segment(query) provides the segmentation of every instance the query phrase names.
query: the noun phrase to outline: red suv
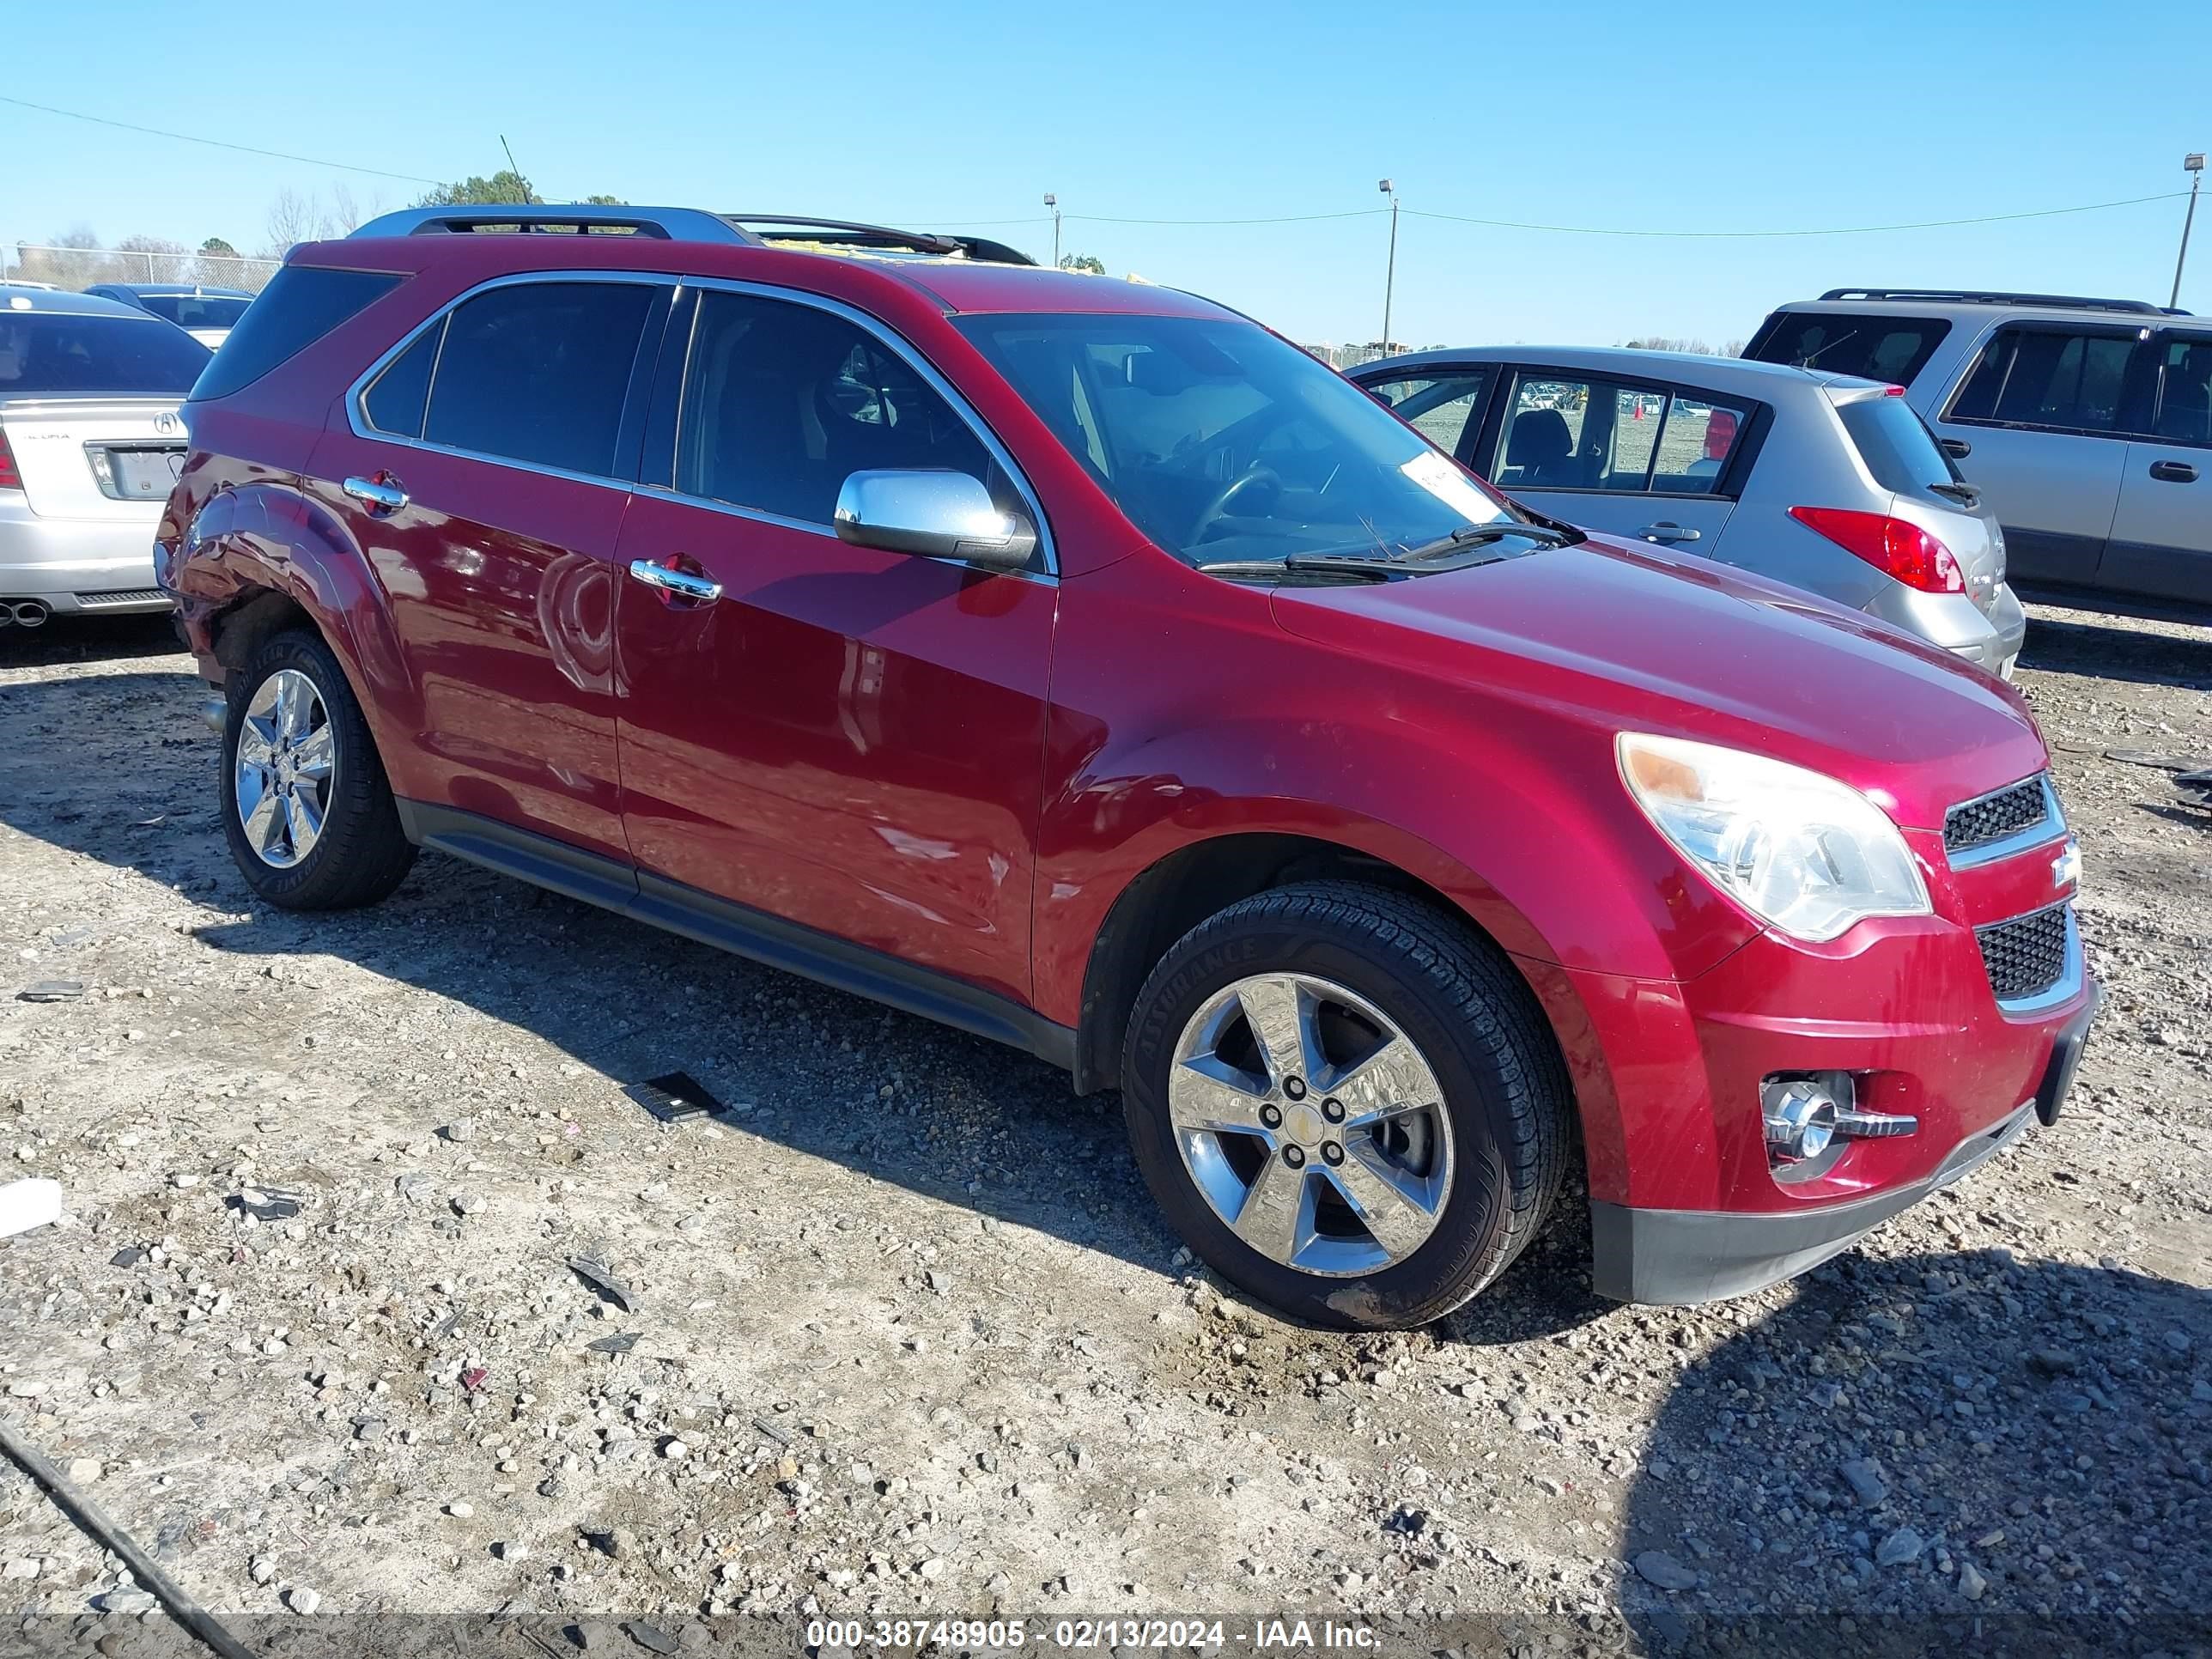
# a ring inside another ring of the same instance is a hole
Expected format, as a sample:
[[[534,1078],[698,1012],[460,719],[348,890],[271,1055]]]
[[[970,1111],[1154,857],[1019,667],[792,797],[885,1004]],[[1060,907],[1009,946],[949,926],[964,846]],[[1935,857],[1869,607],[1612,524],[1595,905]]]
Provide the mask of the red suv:
[[[1119,1086],[1135,1155],[1164,1210],[1206,1262],[1258,1298],[1316,1323],[1384,1327],[1431,1321],[1492,1283],[1542,1225],[1574,1159],[1586,1169],[1600,1291],[1678,1303],[1739,1292],[1804,1269],[2058,1111],[2095,1001],[2072,913],[2077,862],[2027,708],[2003,684],[1874,622],[1686,556],[1592,540],[1513,507],[1328,368],[1248,319],[1175,290],[1036,269],[994,245],[674,210],[417,210],[295,252],[219,352],[185,407],[193,448],[161,527],[158,566],[222,708],[223,821],[240,868],[267,902],[304,910],[380,899],[424,845],[1046,1056],[1085,1091]]]

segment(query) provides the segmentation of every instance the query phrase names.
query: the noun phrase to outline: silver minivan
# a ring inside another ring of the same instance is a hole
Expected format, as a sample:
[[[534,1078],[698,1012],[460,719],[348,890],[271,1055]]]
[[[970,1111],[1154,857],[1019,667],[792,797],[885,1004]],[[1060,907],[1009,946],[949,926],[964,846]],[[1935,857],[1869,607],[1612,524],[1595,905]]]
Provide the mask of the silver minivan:
[[[1771,313],[1747,349],[1747,356],[1899,382],[1967,480],[1980,488],[2006,531],[2014,580],[2028,597],[2090,609],[2212,620],[2212,321],[2136,301],[1968,290],[1840,289]]]
[[[1350,370],[1351,378],[1479,474],[1538,513],[1620,539],[1643,539],[1739,566],[1875,616],[2000,675],[2009,676],[2025,634],[2025,615],[2007,583],[2005,541],[1996,522],[1894,386],[1819,371],[1695,355],[1623,349],[1512,347],[1435,350],[1383,360]]]

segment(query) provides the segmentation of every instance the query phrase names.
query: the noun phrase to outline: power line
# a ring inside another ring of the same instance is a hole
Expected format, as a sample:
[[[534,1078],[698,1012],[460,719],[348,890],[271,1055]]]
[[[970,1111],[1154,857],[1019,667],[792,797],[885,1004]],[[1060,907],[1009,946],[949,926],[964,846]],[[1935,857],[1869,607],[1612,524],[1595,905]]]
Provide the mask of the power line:
[[[1387,207],[1327,213],[1231,219],[1183,219],[1119,217],[1097,215],[1067,214],[1066,218],[1102,223],[1149,226],[1214,228],[1305,222],[1374,216],[1389,212]]]
[[[1644,239],[1779,239],[1864,234],[1931,228],[1962,227],[2089,213],[2176,199],[2188,192],[2177,191],[2121,200],[2010,213],[1888,224],[1760,230],[1650,229],[1564,225],[1488,218],[1409,208],[1401,209],[1407,216],[1476,226],[1551,234]],[[1120,225],[1196,228],[1224,228],[1345,220],[1387,215],[1388,207],[1316,214],[1221,219],[1156,218],[1067,213],[1066,220]],[[919,222],[982,226],[1048,223],[1046,217],[978,221],[959,216],[922,216]]]
[[[2003,214],[1876,225],[1764,230],[1646,229],[1552,224],[1488,218],[1409,208],[1401,210],[1413,216],[1482,227],[1548,234],[1655,240],[1763,240],[1866,234],[2023,221],[2101,211],[2175,199],[2188,192],[2176,191],[2120,200]],[[2,95],[0,103],[131,132],[415,184],[439,186],[442,180],[173,131]],[[1104,224],[1177,228],[1219,228],[1279,224],[1320,222],[1376,216],[1390,210],[1376,208],[1322,213],[1215,219],[1169,218],[1066,214],[1068,220]],[[1037,217],[986,220],[939,215],[928,222],[958,222],[983,227],[1047,222]]]
[[[441,180],[273,150],[130,123],[0,95],[1,103],[132,132],[268,157],[416,184],[439,185]]]
[[[1404,210],[1409,216],[1492,228],[1567,234],[1654,239],[1774,239],[1863,234],[1932,228],[1970,226],[2094,212],[2178,198],[2187,192],[2176,191],[2117,201],[1981,216],[1878,225],[1776,230],[1652,230],[1556,225],[1489,219],[1413,209]]]

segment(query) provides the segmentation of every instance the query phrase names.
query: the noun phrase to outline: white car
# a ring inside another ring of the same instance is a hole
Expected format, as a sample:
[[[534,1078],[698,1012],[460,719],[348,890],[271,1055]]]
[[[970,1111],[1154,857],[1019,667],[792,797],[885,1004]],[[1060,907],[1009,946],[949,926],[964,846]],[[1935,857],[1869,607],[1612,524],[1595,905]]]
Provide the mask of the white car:
[[[251,292],[236,289],[188,284],[143,284],[100,283],[87,288],[87,294],[137,307],[185,330],[211,350],[220,347],[254,297]]]
[[[178,409],[211,355],[204,345],[154,314],[110,300],[18,285],[0,285],[0,624],[37,627],[54,614],[164,611],[171,605],[155,577],[152,537],[186,450],[186,431]]]

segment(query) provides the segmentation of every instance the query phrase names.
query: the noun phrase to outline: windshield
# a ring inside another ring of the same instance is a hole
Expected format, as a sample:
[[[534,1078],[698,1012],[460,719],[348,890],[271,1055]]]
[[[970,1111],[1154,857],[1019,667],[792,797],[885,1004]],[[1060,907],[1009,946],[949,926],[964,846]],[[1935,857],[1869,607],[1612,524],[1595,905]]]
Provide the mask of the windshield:
[[[228,329],[234,325],[250,301],[233,297],[153,294],[138,295],[138,302],[149,312],[185,329]]]
[[[0,398],[37,397],[124,394],[184,396],[211,358],[207,348],[187,335],[154,319],[117,315],[0,311]]]
[[[1467,526],[1520,522],[1518,514],[1358,389],[1297,348],[1241,319],[1103,314],[972,315],[953,319],[1140,530],[1158,545],[1193,561],[1274,560],[1293,553],[1389,554],[1429,544]]]

